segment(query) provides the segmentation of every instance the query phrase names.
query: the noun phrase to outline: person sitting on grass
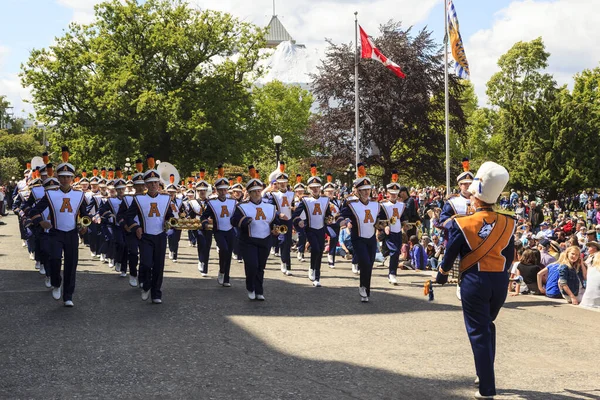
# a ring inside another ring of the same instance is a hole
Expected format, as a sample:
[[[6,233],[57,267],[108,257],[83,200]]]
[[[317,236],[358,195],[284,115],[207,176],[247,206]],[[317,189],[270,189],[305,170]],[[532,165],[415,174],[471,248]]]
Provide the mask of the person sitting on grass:
[[[424,248],[419,244],[419,241],[416,235],[412,235],[409,239],[410,247],[410,253],[411,265],[414,270],[425,270],[427,263],[427,255]]]

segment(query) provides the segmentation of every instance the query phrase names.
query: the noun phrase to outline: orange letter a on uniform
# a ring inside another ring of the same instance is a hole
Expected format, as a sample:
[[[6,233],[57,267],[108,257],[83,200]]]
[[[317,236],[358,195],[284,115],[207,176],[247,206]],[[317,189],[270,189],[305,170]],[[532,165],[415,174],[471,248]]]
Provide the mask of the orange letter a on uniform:
[[[365,210],[365,217],[363,222],[366,223],[374,223],[374,220],[370,210],[366,209],[368,210]]]
[[[60,210],[60,212],[64,212],[66,211],[70,213],[74,212],[73,211],[70,201],[70,198],[63,198],[62,204]]]
[[[320,205],[319,203],[315,203],[312,215],[322,215],[322,211],[321,210]]]
[[[254,220],[259,221],[257,220],[263,219],[261,220],[266,220],[266,216],[263,211],[262,208],[256,208],[256,214]]]
[[[289,200],[288,202],[288,198],[287,196],[283,196],[281,203],[281,208],[286,207],[290,207]]]
[[[400,214],[399,216],[398,208],[394,207],[393,209],[393,213],[392,216],[398,218],[396,219],[400,219]]]
[[[149,209],[148,217],[160,217],[161,215],[158,208],[157,203],[153,203],[150,203],[150,211]]]
[[[230,217],[230,214],[228,210],[227,206],[223,205],[221,208],[221,211],[220,218],[229,217]]]

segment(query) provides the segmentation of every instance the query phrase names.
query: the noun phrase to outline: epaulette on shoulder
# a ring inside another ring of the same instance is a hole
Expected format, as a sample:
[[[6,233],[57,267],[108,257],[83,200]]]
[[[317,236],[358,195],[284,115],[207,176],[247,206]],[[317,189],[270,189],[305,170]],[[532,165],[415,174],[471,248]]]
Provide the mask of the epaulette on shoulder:
[[[73,192],[74,191],[82,192],[82,190],[78,188],[72,188]]]

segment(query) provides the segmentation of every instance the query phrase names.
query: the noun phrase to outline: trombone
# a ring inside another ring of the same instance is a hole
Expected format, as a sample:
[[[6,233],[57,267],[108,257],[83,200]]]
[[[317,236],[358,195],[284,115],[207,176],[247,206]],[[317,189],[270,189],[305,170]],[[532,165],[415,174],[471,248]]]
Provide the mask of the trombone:
[[[84,216],[82,217],[78,217],[77,220],[77,225],[81,228],[90,226],[92,222],[92,219],[88,216]]]

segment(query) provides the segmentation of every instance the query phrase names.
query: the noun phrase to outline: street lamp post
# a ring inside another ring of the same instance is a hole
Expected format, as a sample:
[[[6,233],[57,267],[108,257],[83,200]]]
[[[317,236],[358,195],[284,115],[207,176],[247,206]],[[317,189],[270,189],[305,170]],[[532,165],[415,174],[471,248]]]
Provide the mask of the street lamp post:
[[[280,158],[280,154],[282,139],[282,137],[278,135],[276,135],[273,139],[274,145],[275,143],[275,148],[276,154],[277,164],[279,164]]]

